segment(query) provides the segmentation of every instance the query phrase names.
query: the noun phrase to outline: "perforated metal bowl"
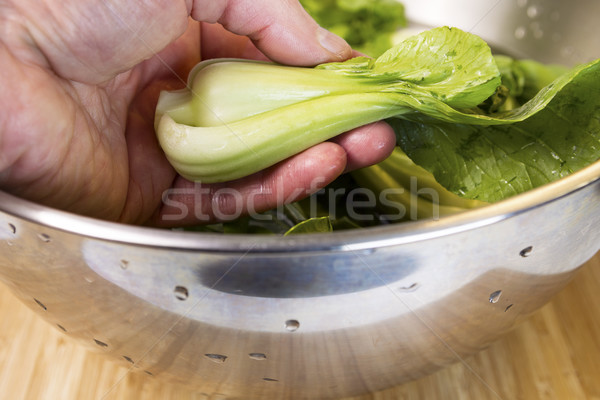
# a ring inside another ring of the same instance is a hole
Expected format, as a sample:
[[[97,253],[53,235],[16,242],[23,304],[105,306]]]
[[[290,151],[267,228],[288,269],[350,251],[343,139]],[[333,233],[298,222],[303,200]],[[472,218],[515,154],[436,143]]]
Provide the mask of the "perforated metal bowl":
[[[577,269],[600,249],[600,162],[567,178],[491,206],[442,219],[331,234],[289,237],[231,236],[166,231],[109,223],[65,213],[0,193],[0,278],[28,305],[66,334],[120,362],[158,378],[191,386],[201,392],[233,398],[319,399],[341,397],[382,389],[422,376],[486,346],[547,301],[568,282]],[[600,3],[591,1],[446,1],[414,1],[405,1],[410,18],[427,25],[453,25],[473,31],[499,47],[507,46],[512,54],[529,55],[544,61],[585,61],[600,55],[598,23]]]

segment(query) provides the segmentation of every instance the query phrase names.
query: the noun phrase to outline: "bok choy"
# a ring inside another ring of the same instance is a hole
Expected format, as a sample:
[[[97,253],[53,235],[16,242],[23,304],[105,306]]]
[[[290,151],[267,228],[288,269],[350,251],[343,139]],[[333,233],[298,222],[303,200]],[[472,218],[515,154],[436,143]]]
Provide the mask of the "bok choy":
[[[313,68],[290,67],[255,61],[223,59],[202,62],[191,72],[187,88],[179,91],[162,93],[157,108],[155,124],[159,141],[169,160],[179,173],[190,180],[205,182],[225,181],[251,174],[349,129],[385,118],[395,129],[399,146],[388,160],[352,174],[356,182],[378,193],[389,187],[407,188],[407,177],[417,176],[425,187],[433,189],[441,198],[418,196],[417,218],[430,218],[432,204],[438,204],[441,214],[452,213],[503,199],[560,178],[600,159],[600,59],[571,69],[501,56],[493,56],[487,44],[478,37],[455,28],[442,27],[430,30],[406,39],[377,58],[358,57],[345,62],[323,64]],[[394,200],[395,204],[414,203],[414,193],[408,192]]]
[[[376,59],[360,57],[340,63],[323,64],[313,68],[290,67],[247,60],[211,60],[201,63],[191,72],[187,88],[180,91],[162,93],[157,106],[156,125],[158,139],[169,161],[181,175],[191,180],[207,183],[236,179],[263,169],[316,144],[355,127],[386,118],[419,112],[448,120],[455,114],[463,115],[459,110],[473,108],[493,94],[500,83],[500,74],[487,44],[478,37],[455,28],[441,27],[409,38]]]

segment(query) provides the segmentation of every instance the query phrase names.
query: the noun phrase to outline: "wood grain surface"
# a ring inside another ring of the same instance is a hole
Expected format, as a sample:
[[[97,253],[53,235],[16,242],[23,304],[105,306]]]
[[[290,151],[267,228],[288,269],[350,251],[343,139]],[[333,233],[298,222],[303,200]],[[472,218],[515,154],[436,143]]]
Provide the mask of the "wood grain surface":
[[[351,399],[358,400],[426,399],[431,400],[444,399],[484,400],[488,399],[559,400],[600,399],[600,261],[600,252],[580,270],[572,282],[548,304],[518,325],[515,329],[483,351],[429,376],[398,387]],[[44,321],[17,300],[4,286],[0,286],[0,399],[65,400],[138,400],[174,400],[209,399],[204,395],[165,383],[143,373],[130,370],[87,350]]]

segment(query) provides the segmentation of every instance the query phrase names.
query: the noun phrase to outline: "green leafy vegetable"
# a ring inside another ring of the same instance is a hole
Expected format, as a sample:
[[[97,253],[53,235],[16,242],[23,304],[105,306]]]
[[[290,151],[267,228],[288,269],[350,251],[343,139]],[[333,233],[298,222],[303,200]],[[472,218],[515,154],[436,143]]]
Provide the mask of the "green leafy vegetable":
[[[188,88],[181,91],[162,93],[157,107],[156,124],[158,139],[170,162],[181,175],[191,180],[206,182],[226,181],[249,175],[340,133],[365,124],[393,116],[421,113],[448,120],[462,118],[478,121],[481,116],[462,113],[459,109],[473,108],[494,93],[500,82],[500,75],[487,44],[478,37],[455,28],[442,27],[430,30],[407,39],[374,60],[361,57],[342,63],[324,64],[316,68],[285,67],[273,64],[239,60],[213,60],[199,64],[190,75]]]
[[[436,218],[487,205],[485,202],[467,199],[450,192],[436,181],[432,174],[416,164],[402,151],[400,147],[396,147],[388,158],[378,164],[352,172],[353,177],[359,185],[373,191],[377,197],[377,206],[384,214],[382,218],[391,221],[424,219],[429,218]]]
[[[522,104],[532,98],[541,90],[563,75],[569,73],[569,68],[561,65],[552,64],[548,65],[537,62],[533,60],[516,60],[507,56],[498,55],[494,57],[501,72],[503,84],[507,86],[511,95]],[[510,79],[515,83],[508,84]]]
[[[372,57],[377,57],[392,46],[393,35],[401,28],[407,24],[404,12],[404,6],[396,0],[300,0],[301,4],[314,19],[322,26],[342,37],[355,49]]]
[[[408,38],[376,59],[360,57],[341,63],[324,64],[314,68],[298,68],[245,60],[214,60],[201,63],[192,71],[186,90],[161,93],[156,115],[157,136],[169,160],[182,176],[205,182],[227,181],[253,173],[342,132],[376,120],[388,119],[396,131],[399,147],[383,163],[351,173],[355,182],[376,194],[378,211],[372,211],[373,221],[384,223],[401,219],[431,218],[485,205],[559,179],[600,159],[600,60],[568,70],[563,67],[493,55],[481,39],[457,29],[444,26]],[[306,213],[299,202],[287,207],[285,215],[275,212],[275,222],[248,219],[205,228],[222,232],[301,233],[363,227],[363,221],[344,216]]]
[[[582,168],[600,159],[600,60],[596,60],[561,76],[520,108],[495,115],[484,115],[480,118],[496,120],[500,118],[513,119],[517,116],[515,124],[496,126],[485,126],[449,123],[423,116],[415,117],[412,121],[396,119],[391,121],[397,133],[398,143],[414,162],[431,172],[440,183],[449,190],[464,197],[489,202],[497,201],[556,180]],[[534,93],[531,89],[543,84],[560,71],[553,68],[554,72],[532,62],[525,62],[519,66],[535,66],[540,74],[528,70],[520,87],[525,90],[516,94],[523,100],[526,93]],[[468,118],[458,118],[459,122],[469,122]],[[534,115],[529,115],[533,109],[541,109]]]

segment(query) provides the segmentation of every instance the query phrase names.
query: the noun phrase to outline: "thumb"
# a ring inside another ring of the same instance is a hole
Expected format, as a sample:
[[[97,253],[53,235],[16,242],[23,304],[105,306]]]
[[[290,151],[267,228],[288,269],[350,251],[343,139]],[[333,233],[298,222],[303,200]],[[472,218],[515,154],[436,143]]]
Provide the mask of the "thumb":
[[[194,19],[205,22],[217,22],[221,24],[228,30],[239,35],[247,36],[253,41],[257,48],[273,61],[285,64],[309,66],[325,62],[346,60],[352,56],[352,51],[349,45],[340,37],[322,28],[310,17],[297,0],[233,0],[225,1],[203,0],[194,0],[191,15]]]

